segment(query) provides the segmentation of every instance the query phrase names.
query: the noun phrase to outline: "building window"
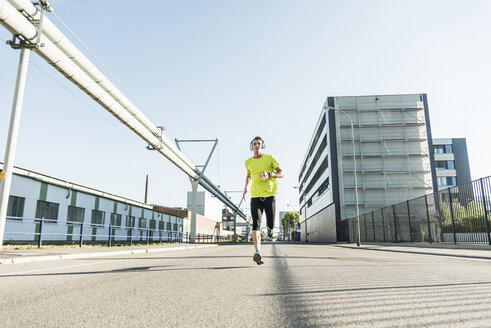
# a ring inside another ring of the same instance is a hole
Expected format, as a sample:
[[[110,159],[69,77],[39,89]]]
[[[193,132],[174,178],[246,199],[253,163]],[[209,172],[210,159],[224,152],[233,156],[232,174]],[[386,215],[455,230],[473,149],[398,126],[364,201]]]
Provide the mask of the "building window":
[[[167,230],[170,231],[172,230],[171,223],[169,222],[167,222]]]
[[[435,145],[434,148],[434,153],[439,154],[447,153],[451,153],[453,152],[452,147],[452,145]]]
[[[85,209],[80,207],[72,206],[68,206],[67,222],[68,221],[78,222],[82,222],[84,221],[84,217]]]
[[[150,219],[150,229],[155,230],[156,228],[156,220],[152,219],[151,221]]]
[[[436,161],[435,164],[436,169],[455,169],[455,166],[454,161]]]
[[[127,214],[126,219],[126,226],[129,227],[134,227],[135,225],[135,217],[133,216],[128,216]]]
[[[91,223],[94,224],[102,225],[104,224],[105,212],[96,210],[92,210]]]
[[[327,145],[327,137],[325,136],[322,141],[316,154],[308,170],[302,183],[300,187],[300,191],[302,191],[303,187],[303,185],[308,179],[319,159],[321,155],[325,149]]]
[[[24,209],[25,199],[24,197],[10,196],[9,196],[7,212],[7,216],[18,217],[22,217]]]
[[[178,231],[178,224],[176,223],[173,224],[174,230],[172,231]]]
[[[457,184],[456,177],[438,177],[437,182],[438,182],[438,186],[456,186]]]
[[[306,188],[303,194],[302,193],[302,198],[308,194],[312,188],[317,182],[322,175],[328,167],[328,157],[326,156],[316,172],[312,178],[309,184]]]
[[[165,229],[164,222],[163,221],[159,221],[159,230],[164,230]]]
[[[43,218],[47,219],[56,220],[58,219],[58,216],[59,204],[51,202],[49,202],[38,200],[37,202],[36,213],[35,217],[38,218]]]
[[[121,226],[122,216],[121,214],[113,213],[111,213],[111,217],[110,219],[111,225],[116,226]]]
[[[139,218],[139,222],[138,227],[141,228],[146,228],[146,219],[144,218]]]

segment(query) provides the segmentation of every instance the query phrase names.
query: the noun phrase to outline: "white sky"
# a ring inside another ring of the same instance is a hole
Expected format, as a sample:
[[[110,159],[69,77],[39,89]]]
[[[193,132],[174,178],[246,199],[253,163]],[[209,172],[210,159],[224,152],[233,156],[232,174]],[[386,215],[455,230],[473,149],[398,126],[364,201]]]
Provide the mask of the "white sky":
[[[170,140],[190,138],[219,138],[219,150],[212,159],[206,175],[224,190],[243,190],[245,176],[244,161],[251,155],[248,149],[249,141],[256,135],[262,136],[268,145],[266,152],[276,156],[287,177],[280,182],[277,211],[298,209],[297,179],[300,166],[326,96],[414,93],[427,93],[433,137],[466,137],[473,179],[490,175],[489,133],[491,118],[487,100],[491,87],[491,1],[410,0],[404,1],[330,0],[152,1],[142,3],[130,1],[73,1],[51,0],[54,10],[120,80],[122,85],[106,74],[155,124],[167,127],[166,135]],[[145,174],[150,175],[149,202],[171,206],[186,206],[186,191],[190,189],[189,179],[162,156],[146,150],[143,142],[36,55],[32,53],[22,116],[15,165],[141,201],[144,196]],[[19,53],[4,43],[12,36],[0,26],[0,155],[3,160]],[[185,145],[188,156],[198,164],[204,163],[207,149]],[[52,14],[50,18],[62,31],[62,26]],[[78,46],[75,37],[65,33]]]

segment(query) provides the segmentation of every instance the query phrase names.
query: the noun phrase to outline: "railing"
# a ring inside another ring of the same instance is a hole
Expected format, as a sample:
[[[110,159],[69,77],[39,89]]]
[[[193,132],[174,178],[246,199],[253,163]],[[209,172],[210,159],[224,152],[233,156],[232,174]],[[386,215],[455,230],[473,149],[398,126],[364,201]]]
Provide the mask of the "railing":
[[[431,243],[435,242],[452,243],[479,243],[491,245],[491,177],[485,177],[471,182],[446,189],[434,194],[430,194],[414,199],[381,208],[377,210],[360,215],[360,238],[362,242],[388,242],[392,243],[405,242],[426,242]],[[356,217],[353,217],[340,224],[349,242],[356,242]]]
[[[36,218],[14,217],[8,216],[6,228],[4,236],[5,243],[26,244],[35,242],[39,248],[45,243],[56,244],[78,244],[80,248],[84,244],[103,244],[109,247],[115,245],[124,245],[159,243],[188,243],[190,239],[189,233],[183,233],[178,231],[133,227],[129,227],[73,221],[58,220],[43,218]],[[233,240],[227,236],[221,236],[206,234],[196,234],[196,243],[207,243],[230,242]],[[32,224],[28,224],[29,220]]]

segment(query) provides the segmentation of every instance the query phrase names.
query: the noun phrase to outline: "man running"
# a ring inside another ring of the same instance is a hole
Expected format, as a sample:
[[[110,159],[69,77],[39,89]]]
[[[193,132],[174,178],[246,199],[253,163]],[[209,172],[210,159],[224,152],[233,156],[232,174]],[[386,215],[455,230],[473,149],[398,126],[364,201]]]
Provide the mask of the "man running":
[[[255,249],[253,259],[258,265],[263,264],[262,257],[260,252],[261,238],[260,233],[262,214],[265,210],[267,222],[268,237],[272,238],[275,215],[275,196],[278,191],[278,183],[275,179],[284,177],[283,173],[276,159],[271,155],[263,154],[263,150],[265,146],[263,139],[257,135],[250,143],[250,149],[254,152],[254,156],[245,161],[247,173],[243,195],[244,201],[249,185],[252,179],[251,194],[251,213],[253,220],[253,225],[252,236]]]

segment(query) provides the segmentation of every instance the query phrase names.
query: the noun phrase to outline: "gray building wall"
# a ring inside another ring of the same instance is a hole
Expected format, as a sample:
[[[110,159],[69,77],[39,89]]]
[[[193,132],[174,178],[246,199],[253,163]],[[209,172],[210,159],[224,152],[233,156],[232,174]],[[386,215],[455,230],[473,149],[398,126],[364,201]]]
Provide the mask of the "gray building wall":
[[[465,138],[434,138],[433,143],[435,146],[435,165],[437,177],[438,190],[445,189],[452,186],[466,184],[472,181],[468,156],[466,140]],[[455,181],[451,184],[446,181],[446,178],[455,178]],[[453,162],[453,167],[448,168],[448,162]]]
[[[344,239],[335,223],[355,215],[355,197],[353,160],[355,160],[360,214],[366,212],[434,192],[436,185],[432,142],[426,94],[408,94],[400,95],[328,97],[323,108],[332,107],[344,111],[354,122],[355,159],[353,159],[350,121],[339,111],[322,111],[310,142],[299,175],[300,213],[303,235],[302,240],[327,242]],[[321,174],[315,174],[325,158],[329,167]],[[325,135],[327,142],[326,150],[316,157]],[[327,183],[327,189],[321,187]]]

